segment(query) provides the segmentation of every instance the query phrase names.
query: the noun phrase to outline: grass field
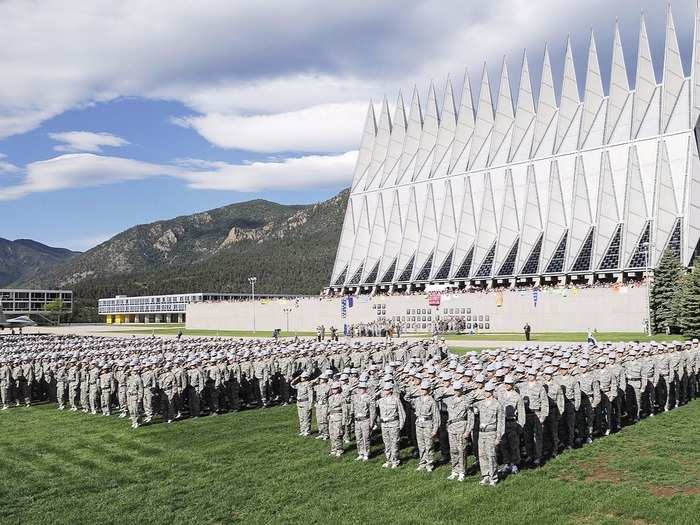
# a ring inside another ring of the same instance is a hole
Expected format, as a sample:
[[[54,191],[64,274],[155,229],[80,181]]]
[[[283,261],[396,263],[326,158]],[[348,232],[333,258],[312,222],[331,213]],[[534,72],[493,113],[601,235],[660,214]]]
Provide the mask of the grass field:
[[[394,524],[453,523],[506,524],[593,524],[696,523],[700,508],[700,400],[692,404],[645,421],[584,448],[566,453],[538,470],[525,471],[492,488],[479,487],[474,473],[463,483],[446,481],[449,470],[443,465],[431,474],[415,472],[416,460],[407,461],[399,470],[382,470],[381,445],[373,446],[374,456],[367,464],[356,463],[352,452],[340,459],[327,457],[328,443],[296,436],[296,410],[290,406],[189,420],[170,425],[157,424],[132,431],[127,420],[56,411],[51,405],[13,409],[0,413],[0,523],[44,524],[121,523],[361,523]]]
[[[628,341],[649,341],[653,340],[659,342],[664,341],[684,340],[683,336],[679,335],[674,335],[656,334],[650,337],[644,333],[638,332],[598,332],[593,335],[599,343],[609,341],[613,342]],[[515,342],[525,342],[525,338],[523,333],[482,333],[474,335],[448,334],[443,336],[446,340],[457,341],[492,341]],[[531,333],[531,340],[537,342],[587,342],[587,333],[583,332],[547,332],[545,333]],[[431,337],[431,334],[425,333],[423,334],[417,334],[416,337]]]
[[[119,333],[142,335],[176,335],[181,331],[183,335],[194,336],[247,337],[272,338],[272,331],[259,331],[255,332],[251,331],[221,330],[202,330],[186,329],[183,327],[158,327],[149,329],[145,328],[139,328],[118,330]],[[312,332],[281,332],[280,337],[309,336],[316,335]],[[117,330],[111,330],[107,333],[115,333]]]

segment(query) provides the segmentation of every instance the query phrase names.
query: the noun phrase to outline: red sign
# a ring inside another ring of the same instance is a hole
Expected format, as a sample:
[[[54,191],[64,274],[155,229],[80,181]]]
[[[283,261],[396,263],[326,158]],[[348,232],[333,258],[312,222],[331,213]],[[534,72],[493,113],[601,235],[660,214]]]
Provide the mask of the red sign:
[[[428,302],[430,306],[440,306],[441,302],[441,294],[437,293],[432,293],[428,295]]]

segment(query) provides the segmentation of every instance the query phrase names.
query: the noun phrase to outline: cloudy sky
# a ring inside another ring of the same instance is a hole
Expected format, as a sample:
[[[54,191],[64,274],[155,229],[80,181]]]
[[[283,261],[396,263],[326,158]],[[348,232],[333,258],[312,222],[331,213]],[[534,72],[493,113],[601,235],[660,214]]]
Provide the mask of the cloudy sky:
[[[3,0],[0,9],[0,238],[33,238],[49,244],[84,250],[131,226],[258,197],[285,203],[305,203],[323,200],[349,185],[364,118],[370,98],[378,105],[385,95],[393,105],[399,90],[410,94],[415,84],[424,97],[431,79],[441,92],[448,74],[459,94],[466,68],[475,87],[486,59],[496,93],[500,67],[505,55],[512,79],[518,79],[523,50],[527,48],[533,82],[537,85],[545,40],[549,42],[555,76],[561,71],[566,37],[571,34],[579,81],[583,86],[587,45],[591,28],[595,33],[605,83],[609,69],[614,21],[619,20],[628,67],[634,73],[640,12],[645,10],[657,75],[661,71],[666,5],[662,0],[447,0],[258,1],[104,0],[97,2],[66,0]],[[694,0],[671,0],[686,72],[690,69]]]

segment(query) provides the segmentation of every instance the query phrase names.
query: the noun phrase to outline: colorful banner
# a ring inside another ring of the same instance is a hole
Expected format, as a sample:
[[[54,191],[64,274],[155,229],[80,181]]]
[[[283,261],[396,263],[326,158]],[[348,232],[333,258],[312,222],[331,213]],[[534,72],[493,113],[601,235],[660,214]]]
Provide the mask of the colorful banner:
[[[428,295],[428,302],[429,306],[440,306],[441,302],[441,294],[437,293],[432,293]]]

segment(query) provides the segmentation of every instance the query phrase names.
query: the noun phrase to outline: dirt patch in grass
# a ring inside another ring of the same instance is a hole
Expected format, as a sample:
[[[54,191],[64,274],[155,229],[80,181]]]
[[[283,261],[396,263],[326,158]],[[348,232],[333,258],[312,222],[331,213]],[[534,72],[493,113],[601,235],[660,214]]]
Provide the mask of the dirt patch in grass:
[[[653,495],[657,497],[670,498],[677,495],[692,496],[700,496],[700,487],[665,486],[651,484],[647,484],[646,489]]]
[[[606,457],[602,456],[596,458],[594,461],[581,464],[581,468],[585,474],[585,481],[605,481],[610,482],[616,485],[624,481],[624,473],[620,471],[610,468]]]

